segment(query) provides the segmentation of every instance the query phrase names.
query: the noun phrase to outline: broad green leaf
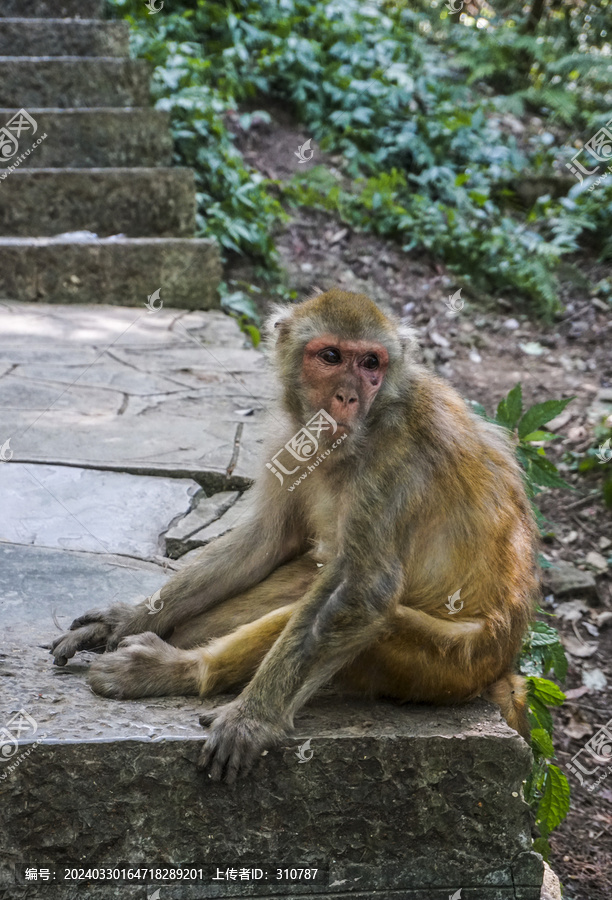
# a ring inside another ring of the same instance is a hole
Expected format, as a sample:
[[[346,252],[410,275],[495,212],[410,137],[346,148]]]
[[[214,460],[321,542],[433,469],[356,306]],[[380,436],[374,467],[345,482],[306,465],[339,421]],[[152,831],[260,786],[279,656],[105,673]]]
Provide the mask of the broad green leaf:
[[[525,413],[518,425],[518,434],[521,439],[535,431],[552,419],[559,415],[574,398],[574,396],[569,398],[560,400],[551,400],[540,403],[533,406]]]
[[[557,706],[562,705],[565,700],[565,695],[558,686],[551,681],[547,679],[535,677],[528,678],[530,689],[534,696],[538,698],[547,705]]]
[[[533,717],[533,721],[537,727],[541,727],[552,735],[553,727],[553,722],[551,714],[545,704],[537,696],[531,696],[529,700],[529,711],[530,717]]]
[[[522,414],[522,389],[519,382],[498,405],[496,416],[496,420],[502,425],[512,430],[515,428]]]
[[[570,788],[566,777],[557,766],[550,764],[547,769],[544,792],[538,807],[536,822],[544,833],[548,834],[563,821],[569,811],[570,799]]]
[[[551,661],[553,670],[556,678],[563,682],[566,678],[568,667],[568,661],[563,647],[560,642],[558,644],[551,648]]]
[[[546,862],[548,863],[551,849],[549,843],[547,839],[543,837],[537,837],[533,842],[533,850],[541,855]]]
[[[545,730],[541,728],[534,728],[531,732],[531,741],[545,758],[553,758],[555,754],[551,738]]]
[[[547,431],[540,430],[530,433],[521,439],[525,442],[531,442],[529,441],[537,442],[555,439],[561,436]]]

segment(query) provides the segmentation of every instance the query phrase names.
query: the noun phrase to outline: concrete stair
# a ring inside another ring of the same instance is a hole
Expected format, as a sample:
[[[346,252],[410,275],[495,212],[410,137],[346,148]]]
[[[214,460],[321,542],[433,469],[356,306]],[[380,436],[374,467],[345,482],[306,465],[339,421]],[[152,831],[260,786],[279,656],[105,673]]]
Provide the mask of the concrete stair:
[[[23,160],[19,168],[79,168],[166,167],[172,164],[173,145],[169,129],[169,118],[167,112],[146,108],[44,109],[29,107],[29,113],[37,121],[39,132],[48,134],[48,138],[37,147],[36,152]],[[0,109],[0,122],[6,122],[16,113],[17,109]]]
[[[102,17],[103,7],[103,0],[2,0],[0,7],[0,18],[13,18],[17,17],[38,18],[66,18],[93,19]]]
[[[141,306],[159,287],[164,305],[206,309],[218,306],[217,288],[222,273],[219,253],[215,242],[194,238],[196,206],[195,179],[190,169],[171,167],[173,149],[167,114],[149,107],[149,64],[128,58],[129,31],[125,23],[101,21],[102,3],[97,0],[2,0],[0,7],[0,299],[50,302],[107,303]]]
[[[129,29],[126,22],[101,22],[97,20],[32,19],[24,18],[0,18],[0,56],[35,57],[92,56],[127,56],[129,49]]]

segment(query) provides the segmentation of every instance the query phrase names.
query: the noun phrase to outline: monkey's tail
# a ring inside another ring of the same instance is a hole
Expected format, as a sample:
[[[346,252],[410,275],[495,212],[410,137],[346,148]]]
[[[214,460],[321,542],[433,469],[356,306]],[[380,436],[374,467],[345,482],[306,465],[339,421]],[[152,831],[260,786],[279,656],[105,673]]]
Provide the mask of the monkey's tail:
[[[482,693],[482,697],[499,705],[503,716],[510,727],[515,729],[529,744],[530,736],[530,730],[527,717],[527,685],[524,677],[511,673],[507,673],[491,685]]]

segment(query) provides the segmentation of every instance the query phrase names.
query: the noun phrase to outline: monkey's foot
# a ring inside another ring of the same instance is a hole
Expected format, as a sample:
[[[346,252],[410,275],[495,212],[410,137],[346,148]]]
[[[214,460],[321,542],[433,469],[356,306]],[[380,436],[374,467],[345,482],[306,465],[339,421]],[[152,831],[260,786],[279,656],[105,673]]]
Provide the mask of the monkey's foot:
[[[115,650],[120,640],[127,635],[140,631],[135,619],[135,608],[119,602],[106,609],[95,609],[74,620],[68,631],[53,641],[50,649],[55,665],[62,666],[80,650],[90,650],[101,653],[108,650]]]
[[[223,780],[231,784],[239,777],[248,773],[263,750],[274,745],[286,735],[287,729],[268,721],[263,721],[247,711],[246,703],[239,697],[232,702],[207,711],[200,717],[200,723],[206,727],[209,726],[207,738],[199,758],[198,767],[202,769],[208,769],[209,776],[216,781]]]
[[[198,651],[186,651],[173,647],[151,632],[124,637],[116,651],[105,655],[92,663],[88,676],[89,684],[95,692],[103,696],[118,699],[132,699],[149,696],[177,695],[198,693]]]

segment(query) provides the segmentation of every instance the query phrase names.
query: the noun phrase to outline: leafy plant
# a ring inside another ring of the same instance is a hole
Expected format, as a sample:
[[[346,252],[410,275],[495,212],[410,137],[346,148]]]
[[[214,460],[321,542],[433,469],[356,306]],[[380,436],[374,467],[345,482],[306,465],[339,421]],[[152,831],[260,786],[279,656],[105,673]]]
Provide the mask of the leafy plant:
[[[524,641],[519,660],[519,669],[528,679],[528,718],[531,730],[531,747],[534,757],[534,766],[525,786],[525,795],[533,810],[540,835],[533,845],[547,860],[550,851],[548,840],[550,833],[563,821],[569,809],[570,788],[566,776],[552,761],[555,757],[553,742],[553,719],[548,707],[561,705],[565,698],[559,687],[545,676],[552,672],[561,683],[565,680],[568,664],[564,649],[556,629],[545,623],[537,621],[531,624]],[[560,414],[573,398],[545,401],[524,410],[521,385],[517,384],[498,405],[495,418],[490,419],[480,404],[472,404],[474,409],[489,420],[507,429],[514,436],[517,457],[523,468],[526,487],[538,519],[542,524],[542,516],[532,500],[545,488],[570,487],[558,474],[556,467],[546,456],[542,444],[559,436],[545,430],[543,426]]]
[[[284,214],[273,192],[279,187],[250,169],[236,148],[228,121],[240,104],[280,100],[308,129],[324,151],[336,153],[343,183],[327,198],[320,186],[299,181],[288,189],[287,199],[299,205],[322,203],[356,228],[396,238],[405,249],[427,249],[465,280],[481,290],[531,300],[537,312],[550,316],[559,308],[557,271],[561,258],[588,242],[606,258],[612,256],[612,189],[588,179],[576,194],[545,196],[523,211],[511,203],[526,173],[560,171],[576,150],[562,131],[570,126],[584,130],[584,140],[605,123],[612,95],[612,69],[603,38],[609,0],[601,0],[602,10],[570,16],[566,3],[555,15],[545,2],[536,16],[516,0],[506,0],[498,14],[488,5],[478,19],[450,17],[440,0],[410,4],[402,0],[384,0],[378,5],[342,0],[318,4],[305,0],[226,0],[176,0],[160,16],[150,17],[142,0],[109,0],[110,10],[129,19],[133,30],[133,50],[154,64],[154,95],[159,107],[170,111],[178,162],[194,167],[198,179],[200,233],[215,236],[226,250],[249,254],[273,270],[277,264],[272,233]],[[509,132],[505,119],[537,112],[542,124],[519,141]],[[251,127],[251,110],[238,118],[244,128]]]

